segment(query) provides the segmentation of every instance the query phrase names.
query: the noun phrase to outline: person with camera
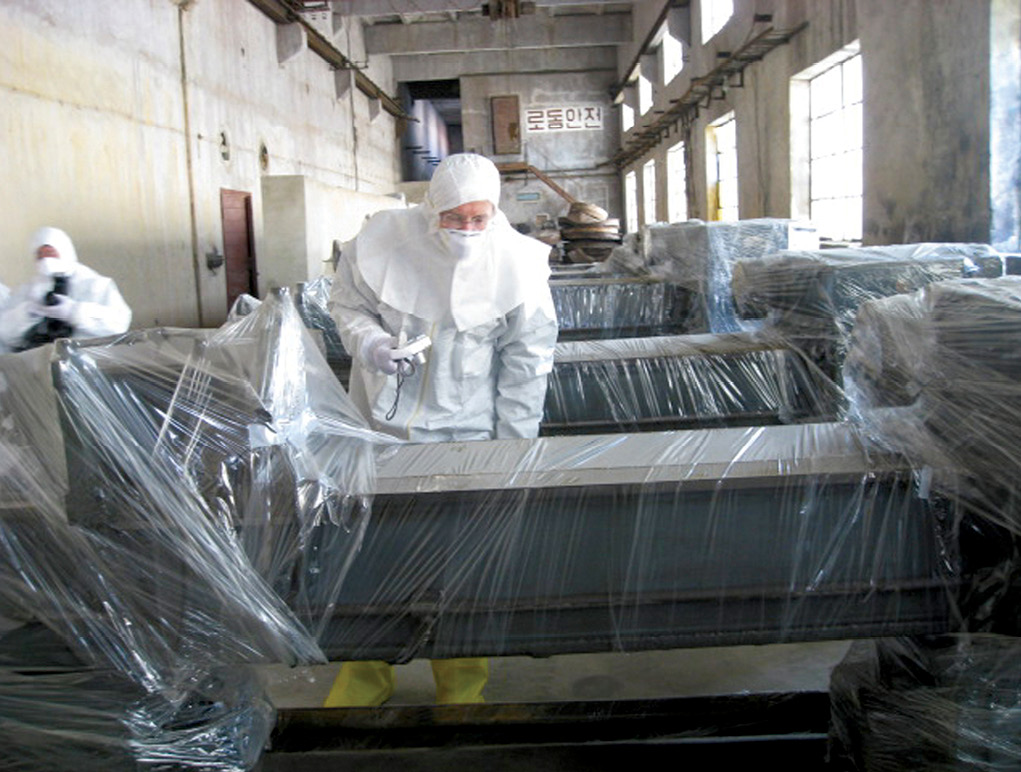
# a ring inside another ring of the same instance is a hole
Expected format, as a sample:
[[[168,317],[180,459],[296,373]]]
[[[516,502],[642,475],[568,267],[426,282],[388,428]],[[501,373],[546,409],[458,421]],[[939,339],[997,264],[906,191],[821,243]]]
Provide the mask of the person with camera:
[[[95,337],[126,332],[130,324],[132,313],[113,280],[78,262],[76,251],[70,238],[63,230],[44,226],[35,232],[30,241],[30,250],[35,262],[36,272],[32,280],[14,290],[0,313],[0,344],[12,351],[23,351],[63,338]]]

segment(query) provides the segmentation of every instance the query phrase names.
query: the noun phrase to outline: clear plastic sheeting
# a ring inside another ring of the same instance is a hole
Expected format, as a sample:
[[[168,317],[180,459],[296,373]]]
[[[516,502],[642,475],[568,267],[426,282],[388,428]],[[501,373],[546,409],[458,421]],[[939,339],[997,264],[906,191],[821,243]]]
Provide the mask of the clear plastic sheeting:
[[[257,674],[244,667],[197,675],[179,692],[147,693],[121,674],[97,671],[25,673],[0,669],[0,769],[13,771],[62,770],[74,769],[83,772],[135,772],[142,769],[190,769],[236,771],[252,769],[262,753],[273,727],[275,711],[265,696]]]
[[[780,333],[802,349],[831,377],[839,381],[841,367],[858,308],[868,300],[911,292],[934,282],[963,278],[989,278],[1003,276],[1003,257],[987,245],[963,244],[915,244],[860,248],[836,249],[812,252],[785,251],[766,258],[741,262],[734,267],[732,282],[734,301],[739,314],[746,318],[766,318]]]
[[[552,654],[996,631],[1015,626],[1017,459],[1017,282],[941,281],[917,293],[862,306],[874,294],[862,279],[841,279],[842,290],[824,306],[854,338],[848,372],[852,422],[830,420],[842,396],[801,350],[765,334],[583,342],[559,347],[551,399],[568,423],[602,413],[614,421],[709,420],[711,428],[598,433],[459,443],[405,444],[370,431],[353,406],[287,291],[275,293],[216,331],[160,329],[0,356],[0,622],[0,745],[21,754],[10,769],[147,767],[250,769],[271,720],[258,684],[245,675],[248,663]],[[1000,258],[973,253],[947,272]],[[880,287],[909,290],[892,277]]]
[[[372,520],[337,603],[334,623],[322,641],[325,650],[347,658],[403,661],[417,657],[543,654],[758,643],[957,630],[954,592],[959,579],[942,527],[949,517],[945,502],[920,496],[911,470],[894,457],[872,453],[848,427],[834,423],[463,443],[396,446],[381,456]]]
[[[50,628],[68,652],[58,663],[121,676],[140,691],[179,703],[201,677],[219,667],[254,662],[313,663],[326,659],[317,639],[364,531],[374,471],[372,448],[388,440],[368,430],[303,326],[291,299],[283,292],[270,297],[249,314],[215,331],[153,330],[107,339],[69,342],[0,358],[0,465],[4,470],[0,502],[0,613],[11,623]],[[172,758],[183,745],[171,735],[147,740],[145,752]],[[203,769],[217,753],[236,754],[237,747],[210,747]],[[7,657],[6,665],[18,669],[17,657]]]
[[[351,357],[345,349],[333,320],[328,309],[328,301],[332,286],[332,277],[321,276],[309,282],[295,285],[295,302],[306,328],[315,332],[322,340],[324,353],[328,364],[341,381],[346,384],[350,373]]]
[[[243,293],[236,298],[229,311],[227,319],[228,323],[233,322],[240,318],[248,315],[258,308],[262,301],[256,297],[246,293]]]
[[[550,377],[541,431],[545,434],[636,431],[835,420],[842,403],[842,392],[797,349],[788,346],[781,338],[738,333],[729,334],[564,342],[557,345],[554,369]]]
[[[727,222],[706,222],[695,220],[670,224],[657,223],[645,227],[641,234],[642,261],[648,272],[684,289],[692,297],[684,330],[689,333],[750,331],[755,328],[755,324],[739,319],[735,312],[730,290],[733,267],[743,261],[765,258],[778,251],[792,249],[814,249],[818,247],[818,236],[810,225],[783,219],[761,218]]]
[[[631,232],[623,235],[621,244],[613,248],[607,260],[601,263],[594,264],[591,268],[612,273],[619,273],[627,275],[649,275],[649,270],[645,262],[641,247],[641,234],[637,232]]]
[[[1010,277],[942,282],[907,296],[873,301],[862,306],[852,338],[843,376],[852,415],[870,436],[911,458],[916,467],[929,470],[933,484],[964,498],[987,519],[1015,535],[1021,534],[1021,519],[1017,511],[1021,473],[1021,361],[1021,277]]]
[[[560,331],[560,340],[575,340],[663,335],[683,332],[689,299],[685,290],[664,281],[648,277],[601,275],[594,278],[587,277],[556,278],[550,281],[550,285]]]
[[[976,772],[1005,772],[1018,769],[1021,763],[1021,641],[1013,637],[985,635],[971,636],[961,635],[922,640],[901,639],[855,642],[844,661],[833,670],[830,691],[831,700],[830,767],[838,771],[913,772],[920,770],[952,770]]]
[[[296,284],[292,295],[294,303],[305,326],[312,334],[331,369],[342,383],[346,385],[350,374],[351,358],[344,348],[335,324],[328,312],[327,304],[332,284],[331,277],[322,276],[309,282]],[[228,324],[252,313],[263,301],[248,294],[242,294],[237,298],[228,315]]]

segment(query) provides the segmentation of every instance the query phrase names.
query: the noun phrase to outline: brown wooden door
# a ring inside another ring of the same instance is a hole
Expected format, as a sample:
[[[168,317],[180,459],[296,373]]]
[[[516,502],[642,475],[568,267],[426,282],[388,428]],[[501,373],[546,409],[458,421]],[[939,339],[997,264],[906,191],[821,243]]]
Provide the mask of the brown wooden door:
[[[254,247],[252,220],[251,194],[246,192],[221,189],[221,206],[227,297],[227,309],[231,308],[238,296],[245,293],[258,298],[257,274]]]

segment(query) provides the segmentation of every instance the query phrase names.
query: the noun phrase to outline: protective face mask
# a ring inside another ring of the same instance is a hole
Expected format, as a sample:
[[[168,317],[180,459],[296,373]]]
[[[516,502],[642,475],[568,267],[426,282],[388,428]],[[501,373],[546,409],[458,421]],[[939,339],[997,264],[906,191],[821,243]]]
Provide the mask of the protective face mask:
[[[475,231],[452,229],[443,229],[444,239],[448,249],[455,258],[459,260],[467,258],[477,254],[485,242],[485,231]]]
[[[52,276],[70,273],[72,263],[61,258],[49,257],[45,257],[37,260],[37,272],[44,276]]]

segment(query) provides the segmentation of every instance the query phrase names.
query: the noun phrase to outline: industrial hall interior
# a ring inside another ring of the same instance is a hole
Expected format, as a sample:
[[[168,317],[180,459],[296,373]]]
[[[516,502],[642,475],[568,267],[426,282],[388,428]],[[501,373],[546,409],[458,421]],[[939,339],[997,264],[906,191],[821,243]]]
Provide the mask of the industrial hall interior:
[[[0,13],[0,772],[426,770],[622,770],[634,765],[848,772],[1021,771],[1021,0],[2,0]]]

